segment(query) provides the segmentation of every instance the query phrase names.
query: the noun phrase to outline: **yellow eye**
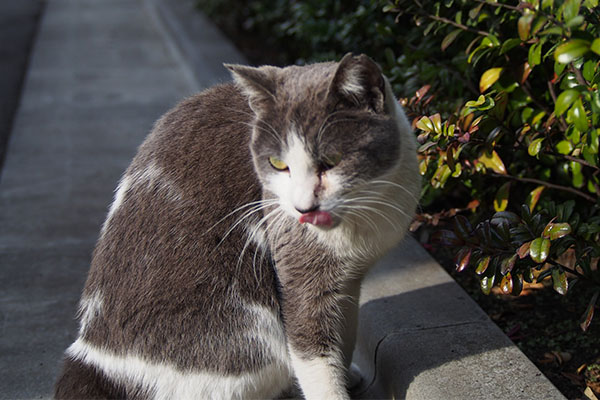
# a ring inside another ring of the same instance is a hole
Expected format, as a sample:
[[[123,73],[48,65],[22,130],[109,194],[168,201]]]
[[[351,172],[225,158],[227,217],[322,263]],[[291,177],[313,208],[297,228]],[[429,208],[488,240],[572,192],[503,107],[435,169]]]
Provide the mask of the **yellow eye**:
[[[329,169],[334,167],[339,164],[343,156],[339,153],[330,153],[332,154],[328,154],[323,157],[323,165]]]
[[[273,168],[277,169],[275,170],[283,171],[288,170],[288,166],[281,160],[275,157],[269,157],[269,162]]]

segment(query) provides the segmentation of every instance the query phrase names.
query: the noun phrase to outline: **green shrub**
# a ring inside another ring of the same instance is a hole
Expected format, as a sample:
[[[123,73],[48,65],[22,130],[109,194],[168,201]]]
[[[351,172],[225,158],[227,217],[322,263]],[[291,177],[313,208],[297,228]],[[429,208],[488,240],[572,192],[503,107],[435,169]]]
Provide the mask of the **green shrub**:
[[[519,294],[524,281],[551,279],[555,290],[564,295],[575,280],[596,287],[581,325],[587,330],[600,289],[600,273],[596,265],[600,252],[600,170],[598,162],[600,103],[600,13],[596,0],[532,0],[520,2],[500,2],[480,0],[450,0],[425,2],[421,0],[361,1],[206,0],[201,3],[208,12],[219,6],[236,12],[212,14],[233,36],[245,32],[262,37],[275,56],[269,61],[281,64],[337,59],[348,51],[367,53],[381,64],[396,93],[400,95],[418,133],[420,166],[426,182],[422,196],[423,211],[414,224],[436,224],[441,220],[452,220],[453,229],[438,230],[431,239],[457,248],[457,266],[461,271],[470,265],[480,277],[482,292],[489,293],[493,285],[499,285],[505,293]]]
[[[441,243],[459,248],[456,261],[459,271],[471,265],[479,276],[482,290],[487,294],[495,283],[507,294],[519,294],[525,281],[552,279],[554,290],[566,295],[570,277],[600,288],[600,274],[596,266],[600,251],[599,237],[600,229],[598,147],[600,108],[600,16],[596,1],[569,0],[562,2],[532,0],[515,5],[481,1],[455,1],[435,2],[424,6],[418,1],[399,1],[392,6],[391,12],[408,13],[440,39],[440,51],[453,54],[456,66],[465,68],[464,77],[478,87],[478,93],[455,110],[421,117],[417,122],[421,171],[429,183],[424,192],[425,203],[439,204],[449,198],[472,210],[468,218],[462,215],[455,216],[452,230],[441,230],[434,236]],[[598,295],[596,290],[582,321],[584,331],[588,327]]]

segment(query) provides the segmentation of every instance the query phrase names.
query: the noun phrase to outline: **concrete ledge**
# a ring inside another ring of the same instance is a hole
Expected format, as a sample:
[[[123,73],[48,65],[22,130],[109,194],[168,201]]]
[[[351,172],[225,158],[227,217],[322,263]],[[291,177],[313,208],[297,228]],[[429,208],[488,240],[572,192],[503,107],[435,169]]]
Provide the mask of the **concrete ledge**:
[[[410,237],[404,243],[393,251],[369,273],[362,290],[358,341],[353,360],[361,371],[362,381],[357,393],[360,398],[395,398],[420,400],[443,399],[564,399],[564,397],[537,368],[486,315],[481,309],[435,261]],[[198,77],[212,62],[211,71],[219,71],[213,55],[219,55],[204,43],[218,37],[221,41],[225,40],[205,16],[193,9],[193,1],[149,0],[166,26],[177,27],[166,30],[181,52],[182,59]],[[228,45],[224,48],[225,60],[233,59],[243,61],[243,57],[235,55],[235,49]]]
[[[359,335],[353,361],[358,365],[364,380],[358,392],[361,398],[393,398],[423,400],[436,399],[565,399],[562,395],[440,266],[412,238],[408,238],[402,245],[395,249],[370,272],[363,286],[361,301]]]

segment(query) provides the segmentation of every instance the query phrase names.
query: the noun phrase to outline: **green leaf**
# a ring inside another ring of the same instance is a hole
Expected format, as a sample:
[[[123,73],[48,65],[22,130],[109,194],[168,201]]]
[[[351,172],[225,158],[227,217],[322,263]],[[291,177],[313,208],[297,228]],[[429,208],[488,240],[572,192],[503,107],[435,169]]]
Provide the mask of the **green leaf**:
[[[588,81],[592,81],[594,77],[596,70],[596,62],[589,59],[586,63],[585,61],[582,72],[584,78]]]
[[[426,116],[424,116],[417,122],[416,127],[426,132],[431,132],[434,130],[434,126],[431,120]]]
[[[573,145],[570,141],[566,140],[562,140],[555,146],[557,151],[561,154],[563,154],[567,155],[571,153],[574,147]]]
[[[585,332],[588,329],[593,317],[594,313],[595,304],[596,304],[600,291],[596,291],[590,300],[585,312],[582,317],[582,320],[580,324],[581,329]]]
[[[468,101],[465,105],[467,107],[471,108],[475,108],[484,104],[486,100],[486,98],[484,95],[480,95],[477,100]]]
[[[429,117],[433,125],[434,132],[438,134],[441,134],[442,132],[441,117],[439,113],[437,113]]]
[[[590,47],[590,50],[594,52],[595,53],[600,55],[600,38],[595,38]]]
[[[543,43],[539,42],[535,44],[534,44],[529,48],[528,57],[528,63],[530,67],[534,67],[535,65],[539,65],[541,62],[541,56],[542,44]]]
[[[444,37],[441,44],[441,50],[444,52],[457,37],[462,31],[461,29],[456,29]]]
[[[532,21],[533,23],[534,15],[532,14],[525,14],[520,17],[518,21],[518,33],[521,40],[524,41],[528,39],[529,37]]]
[[[553,222],[547,224],[542,234],[544,238],[549,238],[547,239],[553,240],[561,238],[571,233],[571,227],[569,223],[551,223]]]
[[[566,0],[563,6],[563,18],[565,22],[567,22],[574,18],[578,15],[580,6],[581,0]]]
[[[568,282],[566,274],[562,268],[556,267],[552,269],[552,273],[553,287],[555,291],[562,295],[566,295],[568,288]]]
[[[572,109],[572,113],[575,124],[575,126],[579,131],[583,132],[587,131],[589,125],[585,109],[582,102],[581,98],[578,98],[574,103]]]
[[[535,239],[531,242],[530,249],[530,256],[533,261],[539,264],[545,262],[548,256],[550,247],[550,240],[540,237]]]
[[[464,248],[459,251],[456,262],[456,269],[458,272],[462,272],[468,265],[470,261],[472,250],[468,248]]]
[[[506,169],[500,157],[494,149],[491,154],[484,151],[482,153],[478,159],[486,168],[491,169],[497,173],[506,175]]]
[[[521,260],[522,259],[529,255],[529,254],[531,242],[526,242],[522,244],[517,251],[517,254]]]
[[[497,68],[492,68],[485,71],[482,75],[480,79],[479,88],[481,93],[485,92],[491,86],[498,80],[503,69],[502,67],[495,67]]]
[[[512,293],[513,289],[513,281],[511,273],[510,272],[505,275],[501,281],[500,285],[501,291],[502,289],[503,294],[507,295]]]
[[[584,181],[585,179],[582,172],[582,166],[581,164],[574,161],[573,161],[569,163],[569,164],[572,174],[572,183],[576,188],[580,188],[584,185]]]
[[[501,186],[497,192],[493,203],[495,211],[499,212],[505,210],[508,204],[509,193],[510,189],[510,182],[506,182]]]
[[[555,112],[556,116],[562,115],[575,101],[579,96],[579,92],[574,89],[570,89],[561,93],[556,100],[555,107]]]
[[[482,277],[480,281],[480,286],[482,291],[485,295],[489,295],[493,286],[495,278],[495,275],[493,275],[489,277]]]
[[[500,53],[501,56],[517,46],[521,44],[521,40],[516,38],[512,38],[503,42]]]
[[[537,156],[539,153],[541,149],[544,138],[539,138],[534,140],[529,144],[528,149],[528,154],[531,156]]]
[[[537,204],[542,193],[545,188],[546,187],[542,185],[537,187],[529,193],[529,194],[526,201],[529,208],[529,210],[534,210],[534,209]]]
[[[501,275],[505,275],[510,273],[514,267],[515,263],[517,259],[517,254],[513,254],[513,255],[502,260],[501,265]]]
[[[477,273],[475,274],[482,275],[486,271],[489,265],[490,261],[490,256],[486,256],[480,260],[475,271]]]
[[[580,57],[586,53],[590,48],[590,42],[586,40],[582,39],[574,39],[562,44],[556,49],[554,54],[555,60],[562,64],[566,64]]]

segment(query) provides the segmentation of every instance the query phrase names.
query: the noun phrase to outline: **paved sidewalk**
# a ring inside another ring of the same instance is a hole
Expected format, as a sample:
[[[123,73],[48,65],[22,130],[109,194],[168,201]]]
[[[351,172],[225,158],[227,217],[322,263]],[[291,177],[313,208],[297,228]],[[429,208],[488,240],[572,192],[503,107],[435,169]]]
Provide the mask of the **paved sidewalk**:
[[[155,120],[177,101],[204,86],[229,78],[221,63],[243,60],[206,19],[194,16],[190,0],[47,0],[7,153],[4,169],[0,178],[0,399],[49,398],[64,349],[74,340],[77,329],[73,316],[89,265],[92,250],[118,179]],[[364,375],[362,398],[377,397],[417,399],[468,399],[473,398],[560,399],[560,394],[452,280],[414,241],[410,240],[387,257],[368,278],[363,291],[359,345],[355,358]]]

